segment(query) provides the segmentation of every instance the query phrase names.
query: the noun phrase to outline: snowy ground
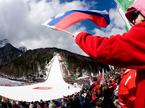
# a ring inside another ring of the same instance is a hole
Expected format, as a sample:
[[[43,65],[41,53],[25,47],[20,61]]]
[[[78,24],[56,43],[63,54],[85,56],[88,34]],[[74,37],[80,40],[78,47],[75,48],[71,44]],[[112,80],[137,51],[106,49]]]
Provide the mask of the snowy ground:
[[[16,81],[5,78],[0,77],[0,86],[14,86],[23,85],[25,83],[18,81]]]
[[[50,64],[47,64],[46,67],[46,72],[48,77],[46,81],[35,84],[26,85],[20,86],[12,86],[15,85],[21,85],[21,82],[9,80],[7,79],[3,79],[2,77],[2,80],[0,79],[1,84],[5,85],[9,85],[12,87],[6,86],[0,86],[0,95],[6,97],[10,99],[21,101],[25,101],[29,102],[36,101],[40,101],[41,99],[45,101],[47,100],[51,100],[55,99],[62,98],[65,96],[71,95],[76,93],[80,91],[81,89],[82,88],[76,85],[78,84],[71,85],[73,84],[66,83],[63,78],[62,73],[63,71],[61,65],[59,61],[59,56],[57,55],[53,57],[53,58],[50,62]]]

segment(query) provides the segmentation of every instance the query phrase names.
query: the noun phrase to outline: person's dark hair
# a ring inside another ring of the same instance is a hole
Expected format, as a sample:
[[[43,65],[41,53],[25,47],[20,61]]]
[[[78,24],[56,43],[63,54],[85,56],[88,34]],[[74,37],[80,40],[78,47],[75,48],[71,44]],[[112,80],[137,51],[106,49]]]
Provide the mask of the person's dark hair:
[[[136,19],[140,13],[138,10],[135,10],[132,14],[131,21],[134,25],[135,18]]]
[[[136,18],[137,18],[140,13],[144,18],[145,20],[145,16],[144,16],[139,12],[141,11],[136,10],[132,13],[131,22],[133,25]]]

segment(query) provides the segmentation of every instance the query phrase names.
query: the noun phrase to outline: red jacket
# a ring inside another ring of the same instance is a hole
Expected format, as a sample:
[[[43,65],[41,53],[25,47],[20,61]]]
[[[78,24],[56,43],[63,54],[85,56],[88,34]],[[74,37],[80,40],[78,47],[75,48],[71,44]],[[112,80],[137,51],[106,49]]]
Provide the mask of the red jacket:
[[[111,38],[97,36],[93,36],[88,33],[84,32],[79,33],[76,38],[76,42],[84,52],[85,52],[92,57],[102,62],[107,64],[111,64],[115,66],[130,68],[141,69],[145,69],[145,22],[143,22],[132,27],[128,32],[123,34],[124,35],[113,35],[109,37]]]
[[[106,37],[95,36],[91,36],[89,33],[83,32],[79,33],[76,38],[76,42],[84,52],[88,53],[87,54],[101,62],[106,63],[104,64],[109,64],[120,67],[131,68],[140,70],[141,69],[145,71],[145,22],[143,22],[133,26],[128,32],[121,35],[117,34],[118,35],[113,35],[108,38]],[[145,77],[142,76],[139,71],[139,75],[137,72],[137,76],[139,80],[141,76],[142,77],[144,77],[141,80],[137,81],[137,92],[136,96],[135,108],[145,108],[145,95],[141,95],[144,93],[139,91],[145,91]],[[139,105],[141,107],[136,107]]]
[[[118,95],[118,99],[120,103],[121,107],[122,108],[133,108],[136,97],[136,70],[131,70],[129,69],[125,71],[122,75],[122,79],[119,85]]]

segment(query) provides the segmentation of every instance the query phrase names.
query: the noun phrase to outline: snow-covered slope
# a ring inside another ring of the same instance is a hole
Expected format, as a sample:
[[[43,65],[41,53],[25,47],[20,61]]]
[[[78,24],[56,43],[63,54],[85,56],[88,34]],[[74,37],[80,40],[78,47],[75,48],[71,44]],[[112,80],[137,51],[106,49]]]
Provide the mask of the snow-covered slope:
[[[0,48],[3,47],[8,43],[9,43],[8,39],[2,39],[4,40],[0,40]]]
[[[19,81],[16,81],[5,78],[0,77],[0,86],[17,86],[25,84],[24,83]]]
[[[4,86],[0,86],[0,95],[14,100],[25,101],[29,102],[34,101],[40,101],[41,99],[45,101],[54,99],[63,98],[65,96],[73,94],[80,91],[81,89],[80,87],[76,85],[72,85],[67,83],[63,80],[61,67],[60,64],[58,55],[57,55],[53,57],[52,62],[48,65],[46,66],[47,70],[46,70],[48,74],[48,79],[44,82],[39,83],[25,86],[18,86],[12,87]]]

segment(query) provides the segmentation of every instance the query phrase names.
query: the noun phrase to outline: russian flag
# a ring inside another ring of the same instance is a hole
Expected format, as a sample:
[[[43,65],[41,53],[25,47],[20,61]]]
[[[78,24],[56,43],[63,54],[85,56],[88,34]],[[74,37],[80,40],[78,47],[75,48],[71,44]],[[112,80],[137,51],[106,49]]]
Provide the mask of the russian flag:
[[[101,27],[105,27],[110,23],[109,14],[103,11],[94,11],[86,10],[88,11],[84,10],[72,10],[68,11],[62,14],[57,15],[57,16],[50,19],[46,21],[43,25],[48,26],[46,27],[50,27],[57,30],[62,30],[66,29],[74,24],[83,20],[89,20],[96,24],[97,26]]]

